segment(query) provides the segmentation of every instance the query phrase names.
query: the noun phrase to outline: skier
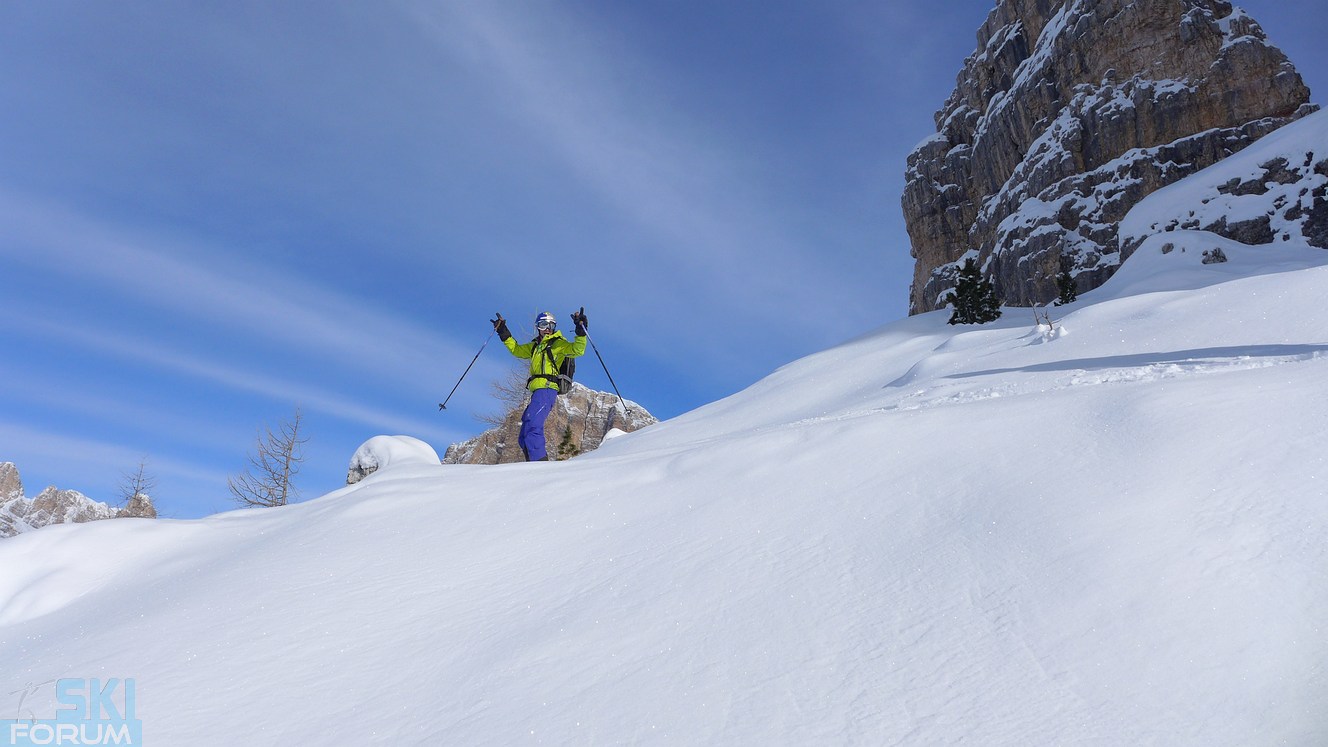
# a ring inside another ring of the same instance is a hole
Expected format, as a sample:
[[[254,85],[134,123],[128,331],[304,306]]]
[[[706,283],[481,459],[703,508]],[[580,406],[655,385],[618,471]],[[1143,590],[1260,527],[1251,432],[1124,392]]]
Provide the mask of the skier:
[[[587,319],[583,307],[571,315],[576,334],[574,341],[568,342],[556,328],[556,319],[551,312],[542,312],[536,318],[536,337],[528,343],[517,344],[508,330],[505,319],[499,313],[491,322],[500,338],[515,357],[531,361],[527,387],[531,392],[530,400],[523,413],[518,441],[527,461],[548,461],[544,430],[544,425],[559,392],[558,385],[559,369],[565,358],[583,356],[587,343]]]

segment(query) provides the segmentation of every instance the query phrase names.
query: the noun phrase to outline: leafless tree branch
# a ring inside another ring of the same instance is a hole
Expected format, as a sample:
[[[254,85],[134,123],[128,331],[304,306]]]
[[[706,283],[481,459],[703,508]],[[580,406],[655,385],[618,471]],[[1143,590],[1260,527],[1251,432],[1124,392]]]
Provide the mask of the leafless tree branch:
[[[495,413],[476,415],[476,419],[481,422],[494,427],[502,426],[510,412],[514,409],[524,407],[526,399],[529,395],[525,368],[514,368],[509,370],[503,378],[495,380],[490,383],[491,396],[502,404],[502,409]]]
[[[122,479],[119,485],[118,496],[120,500],[120,507],[127,506],[132,499],[139,495],[150,496],[156,487],[156,479],[147,470],[147,457],[142,457],[135,471],[122,474]]]
[[[302,412],[297,408],[292,419],[281,423],[275,431],[269,426],[264,427],[265,434],[257,439],[255,451],[249,455],[249,469],[245,472],[228,478],[228,487],[237,503],[243,506],[258,506],[265,507],[285,505],[298,496],[298,492],[293,485],[293,478],[297,475],[303,459],[302,448],[309,438],[301,435]]]

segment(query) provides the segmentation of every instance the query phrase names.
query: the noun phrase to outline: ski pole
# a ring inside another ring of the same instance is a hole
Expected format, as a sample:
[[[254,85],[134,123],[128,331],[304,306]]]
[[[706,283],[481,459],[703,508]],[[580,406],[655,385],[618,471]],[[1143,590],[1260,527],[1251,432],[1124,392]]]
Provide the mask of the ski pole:
[[[618,389],[608,369],[593,340],[587,333],[586,337],[600,362],[615,392],[624,408],[625,414],[630,415],[630,409],[626,406],[625,401]]]
[[[485,348],[495,332],[491,332],[484,342],[481,347],[463,373],[461,377],[443,402],[439,404],[440,411],[446,409],[446,403],[455,392],[460,384]]]

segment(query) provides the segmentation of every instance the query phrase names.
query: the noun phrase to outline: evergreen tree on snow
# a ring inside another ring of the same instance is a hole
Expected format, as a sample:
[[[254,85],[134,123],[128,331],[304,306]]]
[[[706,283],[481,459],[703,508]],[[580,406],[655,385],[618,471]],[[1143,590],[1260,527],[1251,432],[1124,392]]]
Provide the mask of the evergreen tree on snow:
[[[1077,287],[1074,279],[1070,272],[1072,263],[1068,256],[1062,255],[1060,259],[1060,271],[1057,276],[1058,298],[1055,302],[1056,307],[1077,301]]]
[[[999,300],[996,297],[992,283],[982,277],[974,259],[970,257],[965,262],[959,273],[955,289],[948,294],[945,300],[945,304],[953,304],[954,308],[948,324],[983,324],[998,319],[1001,315]]]
[[[557,450],[557,460],[563,460],[569,459],[580,454],[580,448],[573,442],[571,428],[569,424],[565,429],[560,443]]]

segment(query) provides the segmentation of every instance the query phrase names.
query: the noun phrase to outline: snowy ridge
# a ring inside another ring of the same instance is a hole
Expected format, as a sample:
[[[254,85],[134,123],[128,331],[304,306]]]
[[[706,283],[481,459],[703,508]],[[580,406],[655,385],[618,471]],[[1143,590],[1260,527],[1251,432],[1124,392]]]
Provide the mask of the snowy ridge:
[[[983,328],[949,327],[944,311],[914,316],[782,368],[738,395],[629,435],[571,462],[490,466],[436,465],[412,442],[390,438],[364,451],[380,468],[373,478],[302,504],[187,521],[111,522],[47,528],[0,544],[0,669],[20,686],[66,676],[136,677],[143,730],[159,744],[822,743],[1025,745],[1082,743],[1199,745],[1318,744],[1328,737],[1326,670],[1328,470],[1323,451],[1328,365],[1328,252],[1301,246],[1249,247],[1202,232],[1173,232],[1147,241],[1106,285],[1055,311],[1051,329],[1015,308]],[[1200,253],[1218,242],[1230,261],[1204,266]],[[53,708],[53,693],[40,691],[24,707]]]

